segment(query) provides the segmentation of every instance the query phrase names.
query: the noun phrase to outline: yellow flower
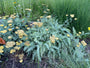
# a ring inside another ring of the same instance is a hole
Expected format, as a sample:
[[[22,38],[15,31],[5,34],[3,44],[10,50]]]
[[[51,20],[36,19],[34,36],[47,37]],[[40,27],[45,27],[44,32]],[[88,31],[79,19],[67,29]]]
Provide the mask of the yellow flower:
[[[9,48],[14,46],[15,44],[15,42],[13,41],[8,41],[6,44],[6,48]]]
[[[1,48],[0,51],[0,53],[3,53],[4,52]]]
[[[80,47],[81,43],[79,42],[77,45],[77,47]]]
[[[47,13],[45,10],[43,13]]]
[[[15,31],[15,34],[17,34],[17,31]]]
[[[68,16],[68,14],[65,15]]]
[[[19,38],[23,38],[23,34],[21,34],[20,33]]]
[[[0,19],[2,18],[1,16]]]
[[[37,22],[33,22],[34,26],[35,25],[39,24]]]
[[[55,36],[53,35],[51,36],[50,37],[50,41],[53,43],[55,43]]]
[[[78,33],[75,35],[80,36]]]
[[[7,29],[10,31],[12,31],[12,29]]]
[[[8,31],[6,30],[2,30],[4,31],[0,31],[2,33],[6,33]]]
[[[22,41],[19,42],[22,43]]]
[[[21,48],[17,46],[13,48],[16,50],[19,50]]]
[[[81,32],[78,33],[81,34]]]
[[[83,45],[84,46],[88,45],[87,44],[83,39],[81,42]]]
[[[31,9],[27,8],[24,10],[31,11]]]
[[[10,26],[13,24],[8,24]]]
[[[51,18],[51,15],[50,15],[45,18]]]
[[[2,23],[0,26],[4,26]]]
[[[20,28],[16,26],[16,29]]]
[[[25,27],[28,27],[28,25],[25,25]]]
[[[30,28],[31,27],[27,27],[28,31]]]
[[[70,37],[69,33],[68,35],[67,33],[67,37]]]
[[[50,9],[47,9],[47,11],[50,11]]]
[[[40,19],[37,19],[37,21],[40,21]]]
[[[15,4],[16,4],[16,2],[12,2]]]
[[[40,16],[40,18],[43,18],[43,16]]]
[[[74,18],[74,20],[77,20],[77,18]]]
[[[89,32],[90,31],[90,27],[88,27]]]
[[[38,25],[38,27],[40,27],[44,24],[40,22],[39,22]]]
[[[10,17],[10,18],[15,19],[17,17],[12,14]]]
[[[19,59],[23,59],[24,55],[23,53],[18,55]]]
[[[5,48],[2,46],[0,46],[0,50],[3,49]]]
[[[13,22],[11,18],[10,20],[6,21],[9,23],[12,23]]]
[[[8,36],[8,39],[12,39],[12,36]]]
[[[74,14],[70,14],[70,15],[73,19],[74,15]]]
[[[57,40],[60,39],[56,37],[55,39]]]
[[[6,19],[5,15],[3,18],[4,19]]]
[[[24,44],[24,45],[29,46],[30,44],[29,40],[28,42],[27,40]]]
[[[24,61],[22,59],[18,62],[22,63]]]
[[[7,26],[3,27],[6,28],[7,28]]]
[[[18,42],[16,42],[16,45],[20,45],[20,43]]]
[[[11,48],[10,53],[13,53],[17,51],[14,49],[12,49]]]

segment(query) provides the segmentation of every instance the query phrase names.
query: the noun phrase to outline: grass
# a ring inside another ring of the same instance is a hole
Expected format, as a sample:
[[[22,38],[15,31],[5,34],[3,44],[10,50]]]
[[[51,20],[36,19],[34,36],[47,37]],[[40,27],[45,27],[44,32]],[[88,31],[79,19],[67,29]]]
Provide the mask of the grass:
[[[90,14],[89,10],[90,12],[90,1],[88,0],[52,0],[54,1],[50,0],[46,2],[46,4],[47,2],[50,7],[51,10],[52,8],[52,12],[57,16],[57,18],[61,20],[61,18],[64,22],[66,18],[65,15],[68,14],[75,14],[75,18],[76,17],[79,19],[77,21],[73,22],[73,26],[75,27],[77,31],[84,31],[82,30],[87,31],[87,27],[89,27],[90,25],[90,16],[87,14]]]

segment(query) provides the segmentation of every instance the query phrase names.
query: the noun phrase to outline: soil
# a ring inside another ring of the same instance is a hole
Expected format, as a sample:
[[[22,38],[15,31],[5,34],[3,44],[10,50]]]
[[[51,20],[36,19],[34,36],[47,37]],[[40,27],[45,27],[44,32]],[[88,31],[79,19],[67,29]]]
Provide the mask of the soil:
[[[14,57],[13,58],[11,54],[10,57],[9,56],[7,61],[6,57],[8,56],[2,56],[4,57],[0,59],[4,61],[1,63],[0,64],[0,68],[49,68],[48,63],[46,63],[47,59],[43,58],[41,62],[37,63],[39,62],[32,61],[29,59],[25,58],[23,62],[24,63],[20,63],[18,59]]]

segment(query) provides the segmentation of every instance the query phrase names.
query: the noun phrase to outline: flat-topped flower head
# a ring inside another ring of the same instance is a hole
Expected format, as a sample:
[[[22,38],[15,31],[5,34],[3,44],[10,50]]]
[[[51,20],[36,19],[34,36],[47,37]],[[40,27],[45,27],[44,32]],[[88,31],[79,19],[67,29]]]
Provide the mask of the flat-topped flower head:
[[[13,22],[11,18],[10,20],[6,21],[9,23],[12,23]]]
[[[74,14],[70,14],[70,15],[73,19],[74,15]]]
[[[14,46],[15,44],[15,42],[13,41],[8,41],[6,44],[6,48],[9,48]]]
[[[51,15],[47,16],[45,17],[47,18],[51,18]]]
[[[87,44],[83,39],[81,42],[83,45],[84,46],[88,45]]]

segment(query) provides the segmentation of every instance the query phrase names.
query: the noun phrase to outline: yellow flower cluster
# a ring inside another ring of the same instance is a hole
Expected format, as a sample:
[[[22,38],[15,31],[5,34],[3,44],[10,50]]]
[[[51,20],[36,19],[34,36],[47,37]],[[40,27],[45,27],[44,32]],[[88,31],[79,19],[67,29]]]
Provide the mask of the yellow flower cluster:
[[[40,16],[40,18],[43,18],[43,16]]]
[[[24,35],[27,36],[26,32],[25,34],[23,30],[17,30],[15,33],[19,35],[19,38],[22,38]]]
[[[83,39],[81,42],[83,45],[84,46],[88,45],[87,44]]]
[[[20,45],[22,42],[21,40],[20,42],[16,42],[16,45]]]
[[[8,36],[8,39],[12,39],[12,36]]]
[[[88,27],[89,32],[90,31],[90,27]]]
[[[79,34],[82,34],[80,31]]]
[[[50,40],[53,44],[54,43],[56,42],[54,41],[59,39],[53,35],[51,37],[50,35]]]
[[[28,42],[27,40],[24,44],[24,45],[29,46],[30,44],[29,40]]]
[[[11,53],[17,52],[15,51],[20,49],[21,48],[17,46],[15,47],[13,48],[15,49],[11,49],[10,52]]]
[[[12,23],[13,22],[11,18],[10,20],[6,21],[9,23]]]
[[[13,53],[17,51],[14,49],[12,49],[11,48],[10,53]]]
[[[2,46],[0,46],[0,53],[4,53],[3,52],[4,47]]]
[[[2,23],[0,26],[4,26]]]
[[[51,18],[51,15],[47,16],[45,17],[47,18]]]
[[[68,16],[68,14],[65,15]]]
[[[87,44],[83,39],[80,44],[80,41],[77,45],[77,47],[80,47],[81,44],[84,46],[88,45]]]
[[[19,50],[21,48],[17,46],[13,48],[16,50]]]
[[[70,15],[73,19],[74,15],[74,14],[70,14]]]
[[[6,30],[2,30],[4,31],[0,31],[0,33],[6,33],[8,31]]]
[[[47,13],[45,10],[43,13]]]
[[[13,41],[8,41],[6,44],[6,48],[9,48],[14,46],[15,44],[15,42]]]
[[[50,9],[47,9],[47,11],[50,11]]]
[[[22,63],[23,62],[24,54],[23,53],[21,54],[17,54],[14,56],[19,58],[19,62]]]
[[[44,24],[41,22],[33,22],[34,25],[40,27]]]
[[[16,18],[15,14],[12,14],[10,17],[10,18],[15,19]]]
[[[7,30],[12,31],[12,29],[10,28]]]

